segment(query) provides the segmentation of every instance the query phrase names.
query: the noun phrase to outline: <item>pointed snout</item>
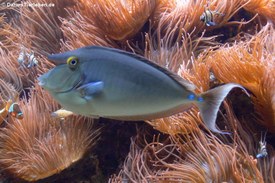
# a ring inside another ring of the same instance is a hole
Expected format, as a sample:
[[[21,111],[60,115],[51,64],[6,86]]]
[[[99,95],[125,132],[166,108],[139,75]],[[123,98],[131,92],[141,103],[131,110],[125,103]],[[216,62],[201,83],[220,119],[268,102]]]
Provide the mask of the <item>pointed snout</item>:
[[[42,76],[38,77],[38,84],[42,87],[46,85],[46,79],[44,75],[40,75]]]

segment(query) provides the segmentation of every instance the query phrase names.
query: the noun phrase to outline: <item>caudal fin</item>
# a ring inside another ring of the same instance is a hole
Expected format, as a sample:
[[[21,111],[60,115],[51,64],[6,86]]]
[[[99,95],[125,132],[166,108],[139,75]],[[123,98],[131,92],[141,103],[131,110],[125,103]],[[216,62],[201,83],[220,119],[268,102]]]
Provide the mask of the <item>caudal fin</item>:
[[[199,106],[201,116],[204,122],[209,129],[214,132],[224,134],[228,134],[230,133],[219,131],[216,127],[216,120],[218,111],[221,104],[227,95],[233,88],[237,87],[242,89],[247,93],[245,94],[249,95],[243,87],[237,84],[231,83],[230,83],[215,88],[203,93],[199,96],[198,106]]]

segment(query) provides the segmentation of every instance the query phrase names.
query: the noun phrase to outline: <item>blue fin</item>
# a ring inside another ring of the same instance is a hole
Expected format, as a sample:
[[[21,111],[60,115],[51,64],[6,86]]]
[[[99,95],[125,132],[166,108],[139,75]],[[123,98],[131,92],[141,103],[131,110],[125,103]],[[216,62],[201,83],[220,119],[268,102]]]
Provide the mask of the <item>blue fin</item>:
[[[209,21],[205,24],[208,26],[213,26],[218,25],[214,22]]]
[[[94,82],[88,83],[76,89],[80,92],[81,96],[81,97],[85,98],[87,100],[91,100],[93,95],[97,93],[100,93],[103,89],[104,83],[101,81],[97,81],[99,82]]]
[[[229,92],[235,87],[243,89],[248,96],[250,96],[249,95],[245,89],[240,85],[232,83],[229,83],[215,88],[203,93],[200,96],[199,94],[197,104],[199,107],[201,116],[204,122],[209,129],[213,132],[224,134],[229,134],[231,133],[219,131],[216,127],[216,120],[218,111],[221,104]]]

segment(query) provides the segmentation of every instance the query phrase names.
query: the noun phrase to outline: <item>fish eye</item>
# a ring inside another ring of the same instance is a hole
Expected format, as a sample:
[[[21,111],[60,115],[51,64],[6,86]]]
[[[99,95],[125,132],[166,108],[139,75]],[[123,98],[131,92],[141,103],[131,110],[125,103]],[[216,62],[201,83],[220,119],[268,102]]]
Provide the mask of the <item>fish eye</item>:
[[[69,67],[69,68],[73,70],[76,69],[78,62],[78,58],[74,56],[72,56],[67,59],[67,64]]]

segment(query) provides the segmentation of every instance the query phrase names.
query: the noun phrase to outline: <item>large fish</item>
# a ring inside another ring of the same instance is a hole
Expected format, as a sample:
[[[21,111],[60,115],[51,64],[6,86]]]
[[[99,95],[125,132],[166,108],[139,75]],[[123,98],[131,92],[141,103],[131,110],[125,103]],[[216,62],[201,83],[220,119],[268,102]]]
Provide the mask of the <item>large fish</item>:
[[[213,89],[199,95],[193,93],[195,86],[187,81],[141,56],[120,50],[111,48],[92,46],[88,46],[63,53],[51,55],[47,57],[57,66],[38,78],[39,84],[51,94],[65,109],[81,115],[95,117],[102,117],[121,120],[146,120],[166,117],[189,109],[193,104],[199,107],[201,116],[207,127],[214,132],[223,133],[217,129],[215,123],[218,110],[221,103],[232,88],[236,87],[243,88],[239,85],[235,84],[227,84]]]

